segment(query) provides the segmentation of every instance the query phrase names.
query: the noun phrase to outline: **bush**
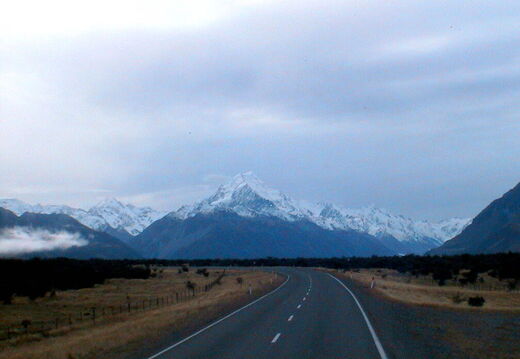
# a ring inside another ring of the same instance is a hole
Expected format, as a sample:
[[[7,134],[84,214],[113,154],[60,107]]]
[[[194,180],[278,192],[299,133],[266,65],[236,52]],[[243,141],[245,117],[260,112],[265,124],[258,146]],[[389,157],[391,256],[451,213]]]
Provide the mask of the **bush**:
[[[241,285],[242,285],[243,281],[243,278],[241,277],[237,277],[236,280],[237,283]]]
[[[485,301],[485,299],[481,296],[476,296],[474,297],[469,297],[467,301],[470,306],[480,307],[484,305]]]
[[[21,324],[24,329],[26,333],[28,333],[29,327],[32,323],[30,320],[26,319],[25,319],[21,321]]]
[[[186,283],[186,287],[191,290],[195,290],[196,284],[190,281],[187,281]]]
[[[454,304],[459,304],[466,301],[468,299],[459,293],[457,293],[451,298]]]
[[[508,290],[510,290],[511,291],[516,289],[517,288],[518,280],[516,279],[512,279],[514,280],[509,280],[507,283]]]
[[[197,269],[196,273],[201,275],[205,275],[203,276],[207,277],[209,276],[209,273],[207,269],[205,268],[200,268],[202,269]]]

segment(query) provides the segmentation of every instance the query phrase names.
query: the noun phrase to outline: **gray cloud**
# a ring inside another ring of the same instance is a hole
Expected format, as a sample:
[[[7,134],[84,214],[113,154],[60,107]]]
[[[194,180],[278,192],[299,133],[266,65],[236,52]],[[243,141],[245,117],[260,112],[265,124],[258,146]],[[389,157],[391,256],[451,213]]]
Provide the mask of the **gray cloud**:
[[[14,227],[5,229],[0,234],[0,255],[16,255],[40,251],[47,251],[87,245],[88,241],[82,238],[79,233],[71,233],[63,231],[57,232],[51,232],[41,229],[34,229],[26,227]]]
[[[293,196],[313,200],[328,200],[352,207],[371,203],[422,219],[471,215],[519,181],[520,129],[518,102],[520,98],[520,4],[516,1],[448,1],[422,2],[403,0],[397,1],[270,2],[230,11],[217,21],[198,28],[149,28],[97,29],[90,32],[4,41],[0,66],[1,83],[0,167],[8,169],[0,180],[0,195],[36,201],[88,206],[107,194],[168,210],[212,192],[218,179],[251,169],[268,182]]]

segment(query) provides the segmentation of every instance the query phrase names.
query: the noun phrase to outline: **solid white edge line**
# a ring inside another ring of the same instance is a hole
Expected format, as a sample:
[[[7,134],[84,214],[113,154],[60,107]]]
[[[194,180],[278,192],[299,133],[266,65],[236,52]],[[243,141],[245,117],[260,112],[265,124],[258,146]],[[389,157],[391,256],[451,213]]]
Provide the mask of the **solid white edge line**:
[[[274,338],[273,338],[271,342],[272,344],[276,343],[279,338],[281,334],[282,333],[277,333]]]
[[[203,328],[174,344],[147,358],[145,359],[153,359],[158,357],[174,348],[196,336],[216,325],[228,318],[251,306],[256,303],[265,298],[273,294],[284,286],[288,282],[291,277],[292,276],[288,275],[286,281],[279,286],[270,292],[257,299],[250,303],[240,308],[218,320]]]
[[[382,359],[388,359],[388,358],[380,341],[367,316],[365,312],[357,298],[354,294],[344,283],[334,276],[329,273],[327,274],[345,288],[352,297],[356,303],[362,314],[364,318],[375,344],[381,358]]]

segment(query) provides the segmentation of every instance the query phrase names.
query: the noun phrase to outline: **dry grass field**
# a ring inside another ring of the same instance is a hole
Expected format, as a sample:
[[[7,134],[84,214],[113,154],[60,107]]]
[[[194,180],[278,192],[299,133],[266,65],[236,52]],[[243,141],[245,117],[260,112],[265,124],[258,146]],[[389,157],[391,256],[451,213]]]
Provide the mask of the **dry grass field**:
[[[328,270],[332,272],[337,276],[354,280],[366,287],[370,287],[373,277],[375,281],[375,286],[372,290],[392,299],[418,305],[427,305],[478,310],[495,310],[520,312],[520,290],[509,291],[506,284],[488,276],[483,277],[483,282],[472,285],[463,286],[450,282],[443,286],[439,286],[431,277],[425,276],[416,277],[412,275],[399,273],[393,270],[383,269],[364,269],[357,272],[340,272]],[[482,296],[485,300],[485,304],[481,307],[472,307],[467,304],[468,297]]]
[[[225,305],[242,302],[268,291],[281,283],[283,279],[268,272],[254,271],[227,270],[219,285],[206,292],[202,290],[205,285],[215,280],[222,273],[222,269],[211,269],[208,277],[198,274],[192,269],[187,273],[178,273],[178,268],[168,268],[158,272],[157,277],[144,280],[113,279],[95,287],[76,290],[60,291],[53,297],[48,296],[32,302],[25,298],[15,298],[13,305],[0,305],[0,325],[20,325],[22,320],[27,319],[35,323],[39,321],[52,321],[56,318],[65,324],[42,333],[18,335],[11,339],[0,341],[0,358],[19,359],[85,359],[105,357],[114,351],[132,350],[132,346],[146,339],[159,336],[166,330],[178,330],[192,322],[213,316]],[[195,296],[189,295],[186,284],[187,280],[193,282],[200,291]],[[92,320],[92,307],[96,307],[96,322]],[[176,294],[183,293],[178,303]],[[250,284],[254,295],[248,294]],[[242,277],[242,284],[236,279]],[[131,311],[127,312],[130,301]],[[84,320],[78,321],[82,314]]]

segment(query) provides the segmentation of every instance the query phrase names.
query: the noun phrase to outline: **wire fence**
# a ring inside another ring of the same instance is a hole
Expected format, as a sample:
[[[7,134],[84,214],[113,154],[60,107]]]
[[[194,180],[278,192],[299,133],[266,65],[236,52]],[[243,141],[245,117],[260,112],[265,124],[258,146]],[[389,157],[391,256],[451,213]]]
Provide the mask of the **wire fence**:
[[[118,316],[135,314],[191,300],[198,295],[209,291],[216,285],[220,283],[225,274],[224,272],[211,282],[203,286],[188,288],[185,290],[176,292],[170,295],[150,297],[145,299],[133,300],[129,299],[125,302],[118,305],[106,306],[96,306],[84,308],[73,314],[64,314],[56,317],[52,320],[42,321],[34,321],[30,319],[25,319],[17,326],[10,325],[6,326],[0,326],[0,340],[7,340],[24,335],[37,334],[48,335],[50,331],[61,329],[93,325],[104,320]]]

